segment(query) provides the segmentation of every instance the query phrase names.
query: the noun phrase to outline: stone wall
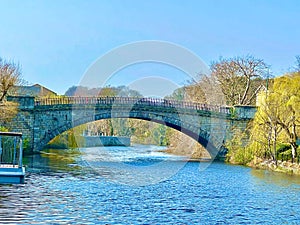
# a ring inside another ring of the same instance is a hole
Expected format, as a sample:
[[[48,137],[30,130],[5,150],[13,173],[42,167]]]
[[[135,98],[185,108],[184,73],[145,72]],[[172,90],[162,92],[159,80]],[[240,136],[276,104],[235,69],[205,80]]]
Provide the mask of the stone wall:
[[[11,131],[16,132],[21,132],[23,135],[23,139],[29,141],[29,146],[27,147],[33,148],[33,134],[34,130],[33,128],[34,120],[34,116],[31,110],[20,110],[15,118],[10,122],[8,126]]]
[[[253,119],[255,114],[257,110],[257,107],[255,106],[234,106],[235,111],[237,119]]]

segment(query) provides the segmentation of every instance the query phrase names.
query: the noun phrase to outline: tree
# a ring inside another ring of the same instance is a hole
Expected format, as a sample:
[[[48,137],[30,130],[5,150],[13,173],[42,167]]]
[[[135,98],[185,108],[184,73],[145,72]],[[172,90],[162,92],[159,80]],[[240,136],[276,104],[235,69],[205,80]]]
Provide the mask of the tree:
[[[257,88],[262,84],[264,75],[265,75],[268,68],[265,62],[261,59],[257,59],[250,55],[245,56],[247,57],[238,57],[226,59],[222,58],[218,61],[211,64],[211,71],[212,73],[210,78],[211,82],[217,83],[220,85],[222,92],[226,99],[227,105],[249,105],[254,103]]]
[[[0,102],[2,102],[4,101],[6,96],[9,92],[12,87],[17,85],[21,83],[21,74],[19,65],[17,65],[12,62],[8,62],[0,58]]]
[[[292,156],[292,161],[294,161],[297,156],[297,148],[296,141],[299,136],[300,128],[300,73],[293,73],[274,79],[272,87],[269,91],[265,93],[265,98],[261,99],[260,105],[253,121],[250,138],[251,140],[250,148],[257,157],[266,158],[271,157],[273,161],[277,162],[278,149],[286,144],[290,145]]]
[[[254,149],[250,147],[248,143],[248,136],[249,138],[248,132],[248,128],[244,131],[237,127],[232,128],[232,134],[233,132],[232,138],[225,143],[225,147],[229,150],[227,154],[227,161],[228,161],[234,164],[238,164],[245,165],[249,163],[253,158],[253,154],[252,149]]]
[[[116,88],[108,86],[109,87],[105,87],[101,88],[101,89],[98,95],[101,96],[108,97],[112,97],[117,96],[118,92],[117,92]]]
[[[88,89],[87,87],[79,86],[73,86],[69,88],[65,93],[66,96],[88,96],[87,93],[88,93]]]
[[[12,102],[8,102],[6,101],[6,97],[12,89],[12,87],[16,86],[20,84],[22,80],[21,78],[21,74],[19,65],[15,64],[16,63],[6,61],[0,58],[0,117],[0,123],[3,123],[8,121],[16,115],[17,111],[17,104]]]
[[[280,118],[281,113],[280,109],[282,105],[282,103],[276,100],[281,96],[274,96],[272,91],[265,93],[265,98],[263,102],[260,102],[260,106],[255,116],[252,126],[251,137],[251,141],[256,142],[254,150],[255,155],[263,158],[267,158],[270,155],[277,165],[277,150],[278,138],[282,131],[282,127],[279,124],[278,118]]]
[[[292,159],[294,160],[297,155],[297,150],[296,152],[297,147],[296,142],[298,137],[297,134],[297,130],[300,125],[300,73],[293,73],[288,75],[281,77],[275,79],[273,87],[273,91],[270,95],[270,99],[271,98],[275,99],[272,101],[277,102],[279,113],[278,121],[277,122],[282,128],[287,138],[287,142],[291,145],[292,153]]]
[[[296,60],[295,65],[295,72],[300,72],[300,55],[296,55],[298,56],[295,56]]]

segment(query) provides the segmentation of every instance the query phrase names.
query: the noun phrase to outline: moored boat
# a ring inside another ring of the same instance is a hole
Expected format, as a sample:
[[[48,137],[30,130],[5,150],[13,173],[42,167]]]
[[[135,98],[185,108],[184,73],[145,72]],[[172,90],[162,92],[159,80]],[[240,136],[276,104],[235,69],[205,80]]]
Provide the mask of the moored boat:
[[[22,163],[23,155],[23,144],[22,133],[14,132],[0,132],[0,184],[19,184],[24,183],[25,172],[25,168],[24,168]]]

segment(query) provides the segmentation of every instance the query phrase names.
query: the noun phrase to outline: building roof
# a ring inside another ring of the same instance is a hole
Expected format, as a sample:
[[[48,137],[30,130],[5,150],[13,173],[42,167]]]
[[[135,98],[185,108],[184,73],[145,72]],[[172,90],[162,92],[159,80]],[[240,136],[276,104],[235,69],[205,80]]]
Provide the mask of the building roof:
[[[14,95],[18,95],[29,96],[40,97],[52,95],[58,95],[55,92],[39,84],[35,84],[31,86],[16,86],[13,88],[12,93]]]

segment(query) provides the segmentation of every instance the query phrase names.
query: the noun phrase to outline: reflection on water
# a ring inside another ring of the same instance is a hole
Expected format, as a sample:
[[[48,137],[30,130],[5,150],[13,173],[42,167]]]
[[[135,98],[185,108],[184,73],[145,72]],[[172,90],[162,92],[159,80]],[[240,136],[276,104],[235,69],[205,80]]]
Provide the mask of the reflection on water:
[[[251,174],[256,178],[260,178],[258,179],[254,179],[259,183],[264,183],[270,185],[277,185],[281,186],[285,188],[289,188],[294,186],[296,187],[300,187],[300,176],[295,175],[291,175],[278,172],[271,171],[267,170],[253,169],[252,171],[251,169]],[[300,201],[300,197],[299,195],[299,199]]]
[[[182,159],[162,154],[155,146],[138,146],[130,148],[110,148],[102,149],[92,148],[72,150],[48,150],[40,155],[36,155],[26,158],[27,170],[27,176],[23,185],[0,185],[0,224],[145,224],[258,224],[297,224],[300,220],[299,210],[300,204],[300,178],[261,170],[255,170],[239,166],[233,166],[222,163],[213,163],[203,171],[199,172],[199,163],[193,162],[186,163],[176,174],[158,183],[142,186],[119,185],[112,177],[126,177],[130,183],[142,177],[134,177],[135,173],[145,174],[144,179],[148,181],[174,168],[178,168],[178,164],[182,165]],[[149,175],[149,168],[153,170]],[[127,170],[122,170],[123,166]]]
[[[42,151],[41,154],[37,154],[25,157],[23,162],[28,167],[31,172],[34,170],[37,172],[40,171],[40,172],[51,171],[75,171],[79,169],[80,169],[78,164],[77,163],[77,162],[80,158],[82,154],[79,149],[49,149]]]

